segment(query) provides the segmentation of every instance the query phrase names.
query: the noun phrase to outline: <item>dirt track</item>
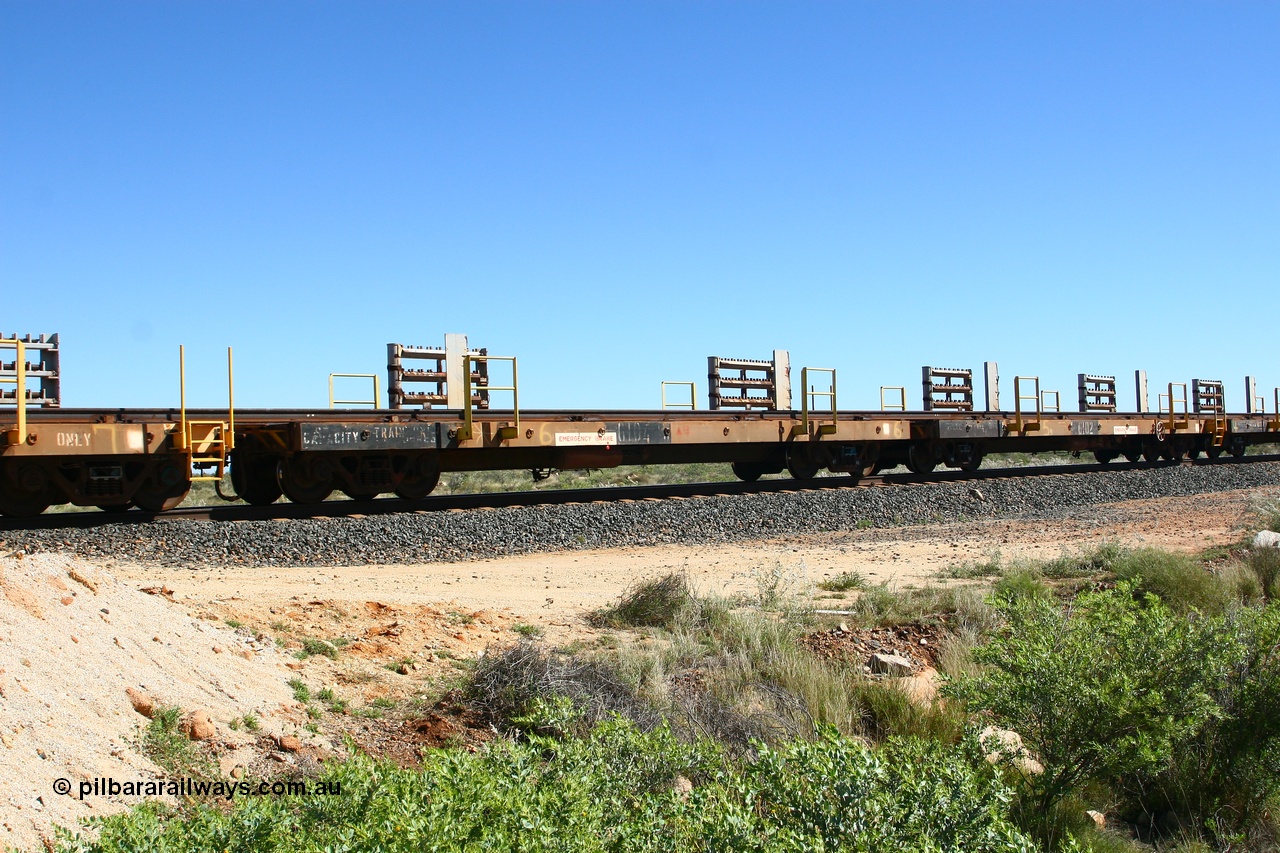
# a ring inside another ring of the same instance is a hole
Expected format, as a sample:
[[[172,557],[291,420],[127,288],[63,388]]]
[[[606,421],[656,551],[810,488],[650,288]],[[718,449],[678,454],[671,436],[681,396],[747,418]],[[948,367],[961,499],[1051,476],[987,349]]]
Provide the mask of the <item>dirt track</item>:
[[[752,595],[778,575],[791,592],[802,593],[825,577],[850,571],[862,573],[869,581],[897,586],[938,582],[938,573],[950,566],[987,560],[998,553],[1002,560],[1049,558],[1109,541],[1190,551],[1239,541],[1252,506],[1266,494],[1254,491],[1120,503],[1086,508],[1067,520],[1026,522],[1004,520],[867,530],[720,546],[628,548],[487,559],[474,562],[339,568],[237,568],[192,570],[119,565],[113,571],[142,585],[163,583],[175,590],[175,599],[219,617],[266,625],[305,601],[322,600],[357,614],[371,601],[395,608],[432,606],[446,613],[483,611],[502,624],[528,623],[545,629],[550,640],[560,642],[596,634],[582,620],[587,613],[613,601],[633,582],[673,571],[685,571],[702,592]],[[357,629],[363,616],[353,616],[354,623],[341,630]]]

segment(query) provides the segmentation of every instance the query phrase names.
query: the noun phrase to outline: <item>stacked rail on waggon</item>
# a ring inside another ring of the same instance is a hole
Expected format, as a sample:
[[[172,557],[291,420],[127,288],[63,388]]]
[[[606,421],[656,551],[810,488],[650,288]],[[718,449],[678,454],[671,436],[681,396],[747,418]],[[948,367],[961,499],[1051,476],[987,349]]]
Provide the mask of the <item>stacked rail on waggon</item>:
[[[1074,411],[1064,409],[1060,392],[1042,388],[1039,377],[1019,375],[1006,382],[1003,408],[997,365],[985,363],[978,383],[971,368],[923,367],[919,409],[909,404],[907,386],[881,386],[879,410],[841,410],[835,368],[804,367],[793,372],[787,352],[779,349],[767,360],[715,357],[708,359],[708,409],[698,409],[697,382],[663,382],[663,408],[626,411],[522,409],[516,359],[469,347],[465,335],[447,335],[444,348],[390,344],[387,350],[388,407],[383,408],[377,373],[331,375],[329,409],[236,409],[230,351],[226,408],[188,410],[181,382],[177,407],[150,409],[89,409],[64,407],[58,337],[9,336],[0,341],[0,514],[23,518],[63,502],[121,512],[133,506],[155,513],[178,505],[198,478],[214,480],[221,494],[264,505],[285,497],[297,503],[319,503],[338,491],[360,501],[387,493],[418,500],[433,492],[442,472],[523,469],[534,471],[698,462],[728,463],[743,481],[785,471],[802,481],[824,470],[859,477],[903,464],[918,474],[943,466],[974,471],[989,453],[1066,451],[1093,455],[1097,461],[1164,462],[1203,455],[1244,457],[1251,445],[1280,441],[1280,388],[1266,401],[1252,376],[1245,381],[1245,405],[1232,413],[1223,381],[1198,378],[1148,391],[1145,372],[1133,374],[1133,411],[1124,411],[1122,383],[1113,375],[1079,374]],[[333,397],[334,377],[372,379],[372,395],[343,401]]]

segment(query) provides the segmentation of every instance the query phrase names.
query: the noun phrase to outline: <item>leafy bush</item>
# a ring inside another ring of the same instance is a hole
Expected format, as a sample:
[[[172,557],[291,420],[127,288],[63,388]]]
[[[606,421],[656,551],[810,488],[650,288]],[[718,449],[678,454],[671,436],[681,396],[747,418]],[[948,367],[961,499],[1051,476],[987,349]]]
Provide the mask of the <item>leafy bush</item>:
[[[1177,616],[1154,595],[1135,597],[1132,586],[1123,582],[1113,590],[1081,594],[1069,608],[1041,597],[1007,596],[996,602],[1007,626],[974,651],[974,658],[988,668],[947,686],[950,694],[966,700],[972,709],[989,713],[999,725],[1017,731],[1045,769],[1027,779],[1026,817],[1051,842],[1056,828],[1043,822],[1062,798],[1090,779],[1116,777],[1151,771],[1170,760],[1177,745],[1192,736],[1218,711],[1212,690],[1223,667],[1222,652],[1203,623]]]
[[[1212,694],[1217,710],[1191,738],[1174,750],[1169,766],[1133,776],[1126,785],[1137,808],[1148,815],[1172,811],[1193,827],[1206,827],[1218,844],[1239,844],[1262,832],[1271,844],[1280,843],[1275,824],[1267,825],[1267,812],[1280,798],[1280,604],[1262,608],[1243,608],[1214,625],[1214,641],[1227,665]]]
[[[1009,820],[1009,793],[983,763],[974,743],[961,748],[901,741],[877,750],[828,730],[816,741],[797,740],[774,749],[762,747],[756,757],[739,766],[706,742],[683,744],[664,728],[645,734],[615,719],[597,726],[587,738],[529,744],[498,741],[477,753],[437,751],[428,754],[420,771],[403,769],[361,757],[326,766],[318,782],[340,791],[340,796],[238,797],[229,804],[206,804],[180,814],[150,803],[127,813],[95,821],[98,838],[60,839],[62,851],[162,853],[195,850],[250,850],[260,853],[307,850],[412,851],[644,851],[680,853],[692,850],[851,851],[898,850],[1030,853],[1035,847]]]

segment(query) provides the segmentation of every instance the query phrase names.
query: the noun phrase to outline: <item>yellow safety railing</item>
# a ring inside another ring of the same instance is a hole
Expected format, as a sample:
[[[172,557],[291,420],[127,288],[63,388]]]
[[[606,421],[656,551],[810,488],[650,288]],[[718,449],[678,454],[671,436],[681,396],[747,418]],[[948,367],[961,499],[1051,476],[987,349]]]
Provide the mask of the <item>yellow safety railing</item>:
[[[1040,380],[1038,376],[1015,376],[1014,381],[1015,389],[1015,430],[1020,433],[1026,431],[1039,430],[1042,426],[1043,403],[1040,386]],[[1034,422],[1024,420],[1023,416],[1022,403],[1028,400],[1034,400],[1036,407],[1035,411],[1036,417]],[[1034,394],[1023,395],[1021,388],[1022,381],[1034,382]]]
[[[329,378],[329,408],[333,409],[338,405],[367,405],[377,410],[380,399],[380,389],[379,378],[377,374],[347,373],[330,373]],[[373,399],[358,399],[348,400],[335,398],[335,378],[371,379],[373,384]]]
[[[1060,406],[1060,392],[1055,390],[1044,390],[1040,392],[1042,411],[1059,413],[1061,411]],[[1053,404],[1048,403],[1049,394],[1053,396]]]
[[[15,377],[11,380],[6,377],[3,381],[13,381],[15,385],[16,428],[4,432],[5,443],[9,445],[21,445],[27,441],[26,396],[26,361],[25,346],[23,340],[16,339],[0,339],[0,347],[14,347],[16,353],[15,362]]]
[[[1168,386],[1168,394],[1158,394],[1158,402],[1160,409],[1160,414],[1162,418],[1167,414],[1168,418],[1165,424],[1166,431],[1172,432],[1179,429],[1186,430],[1190,427],[1187,384],[1170,382]],[[1183,405],[1182,420],[1177,420],[1176,406],[1180,403]],[[1183,394],[1179,399],[1174,392],[1174,388],[1181,388]],[[1165,404],[1169,405],[1166,413],[1164,408]]]
[[[880,386],[880,407],[881,411],[894,410],[906,412],[906,389],[902,386]],[[886,391],[897,391],[900,396],[899,402],[886,402]]]
[[[1197,390],[1197,404],[1198,414],[1204,415],[1207,408],[1209,415],[1208,419],[1201,422],[1201,432],[1211,435],[1211,443],[1215,448],[1224,446],[1227,431],[1226,410],[1221,384],[1202,384]]]
[[[463,427],[456,433],[459,440],[470,440],[474,437],[471,368],[473,362],[510,361],[512,366],[512,386],[486,386],[489,392],[500,391],[510,391],[513,395],[513,425],[497,428],[494,433],[495,438],[505,441],[516,437],[519,433],[520,421],[518,399],[518,377],[516,357],[473,354],[464,355],[463,364],[464,394],[465,403]]]
[[[186,409],[185,384],[185,347],[180,345],[180,421],[178,433],[173,438],[177,449],[186,453],[189,471],[198,468],[202,471],[213,465],[217,475],[191,474],[190,480],[220,481],[225,473],[228,454],[234,449],[234,401],[233,356],[232,349],[228,346],[228,421],[188,420]]]
[[[801,424],[792,426],[792,435],[810,434],[810,399],[819,397],[828,398],[831,404],[831,423],[818,425],[813,435],[828,435],[836,432],[838,419],[837,408],[836,383],[836,370],[831,368],[819,368],[803,367],[802,372],[802,417]],[[827,391],[819,391],[809,385],[808,376],[809,372],[829,374],[831,383]]]
[[[662,393],[662,409],[687,408],[692,411],[696,409],[696,386],[694,382],[690,381],[664,381],[661,383]],[[668,386],[687,387],[689,390],[689,403],[671,401],[668,400],[667,391]]]

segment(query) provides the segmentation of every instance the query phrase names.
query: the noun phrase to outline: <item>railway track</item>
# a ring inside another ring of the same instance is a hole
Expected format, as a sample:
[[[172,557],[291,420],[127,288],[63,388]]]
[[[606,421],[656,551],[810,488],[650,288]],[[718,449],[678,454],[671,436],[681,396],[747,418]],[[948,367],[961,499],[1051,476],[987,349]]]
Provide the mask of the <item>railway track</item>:
[[[361,517],[407,513],[424,514],[475,509],[610,502],[674,500],[725,495],[784,494],[839,489],[920,485],[939,483],[1079,475],[1103,472],[1139,471],[1184,466],[1218,466],[1280,461],[1280,455],[1260,455],[1240,458],[1182,460],[1177,462],[1041,465],[983,469],[972,472],[952,470],[927,474],[891,473],[863,477],[831,476],[802,481],[787,479],[665,485],[614,486],[598,488],[479,493],[432,496],[419,500],[384,498],[363,501],[335,500],[313,505],[278,503],[265,506],[234,504],[178,508],[158,513],[135,510],[114,513],[99,511],[48,513],[29,519],[0,518],[0,531],[42,530],[68,528],[92,528],[111,525],[177,521],[245,521]]]

